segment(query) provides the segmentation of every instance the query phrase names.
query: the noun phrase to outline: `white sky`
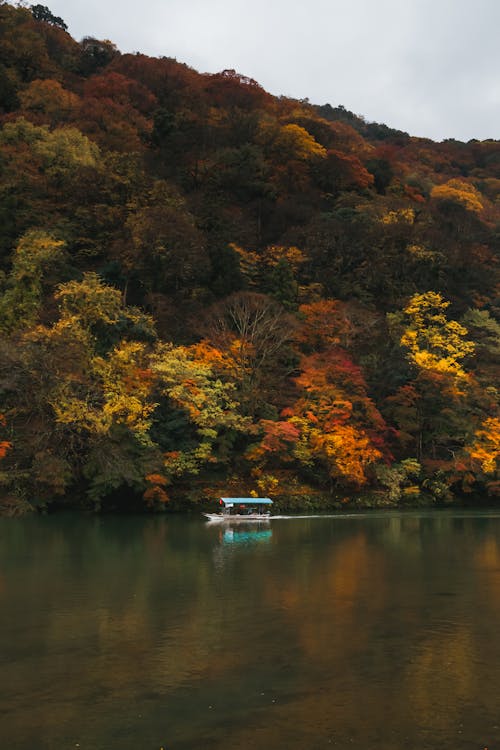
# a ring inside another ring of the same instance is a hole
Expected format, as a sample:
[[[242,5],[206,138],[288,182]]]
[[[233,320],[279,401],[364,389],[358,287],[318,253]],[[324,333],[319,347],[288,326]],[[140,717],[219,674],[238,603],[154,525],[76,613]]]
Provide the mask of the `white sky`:
[[[387,0],[212,0],[42,0],[54,14],[62,17],[77,40],[86,35],[113,41],[122,52],[141,52],[149,55],[174,57],[202,72],[216,72],[230,67],[255,79],[269,92],[298,98],[308,98],[314,104],[340,104],[371,121],[382,122],[411,134],[439,140],[450,137],[462,140],[500,138],[500,0]]]

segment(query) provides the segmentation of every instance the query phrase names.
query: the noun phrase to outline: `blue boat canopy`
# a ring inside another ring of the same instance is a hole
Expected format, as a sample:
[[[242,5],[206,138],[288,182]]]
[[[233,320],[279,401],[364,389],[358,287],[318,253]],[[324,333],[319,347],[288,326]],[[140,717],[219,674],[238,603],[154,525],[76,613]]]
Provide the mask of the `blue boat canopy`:
[[[221,497],[219,501],[225,505],[271,505],[273,501],[269,498],[235,498]]]

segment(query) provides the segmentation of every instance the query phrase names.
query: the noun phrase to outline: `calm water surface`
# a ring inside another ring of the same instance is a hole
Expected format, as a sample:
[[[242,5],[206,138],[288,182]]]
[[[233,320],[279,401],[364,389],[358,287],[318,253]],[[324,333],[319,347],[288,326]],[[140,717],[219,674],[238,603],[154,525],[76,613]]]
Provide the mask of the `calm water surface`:
[[[476,750],[500,748],[500,513],[429,512],[420,514],[377,513],[354,516],[275,520],[267,526],[218,528],[197,519],[58,516],[0,521],[0,748],[8,750],[208,750],[313,750],[332,747],[374,750]]]

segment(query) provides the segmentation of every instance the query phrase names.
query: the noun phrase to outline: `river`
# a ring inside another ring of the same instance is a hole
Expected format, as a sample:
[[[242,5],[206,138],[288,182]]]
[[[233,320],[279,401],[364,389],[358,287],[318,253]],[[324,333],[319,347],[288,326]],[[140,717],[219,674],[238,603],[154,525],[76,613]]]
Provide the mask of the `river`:
[[[272,520],[268,525],[223,527],[184,517],[95,517],[72,514],[0,520],[0,747],[9,750],[272,750],[317,750],[324,748],[375,750],[496,750],[500,744],[500,511],[398,512]]]

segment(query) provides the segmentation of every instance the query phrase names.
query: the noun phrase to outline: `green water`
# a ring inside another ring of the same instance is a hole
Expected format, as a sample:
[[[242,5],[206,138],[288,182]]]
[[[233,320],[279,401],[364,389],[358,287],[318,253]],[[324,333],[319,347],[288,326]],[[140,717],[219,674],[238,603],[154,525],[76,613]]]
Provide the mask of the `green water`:
[[[495,750],[500,744],[500,513],[431,512],[420,514],[379,513],[348,517],[274,520],[267,526],[216,528],[198,519],[174,518],[54,516],[0,521],[0,749],[5,750],[216,750],[313,750],[332,747],[371,750]]]

